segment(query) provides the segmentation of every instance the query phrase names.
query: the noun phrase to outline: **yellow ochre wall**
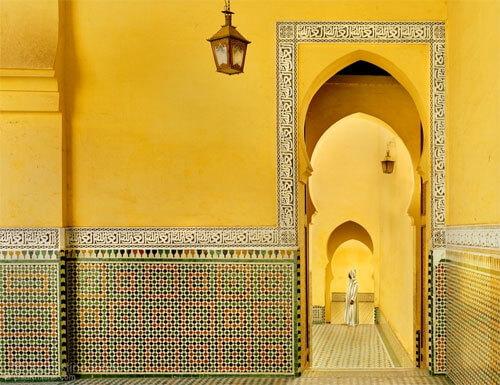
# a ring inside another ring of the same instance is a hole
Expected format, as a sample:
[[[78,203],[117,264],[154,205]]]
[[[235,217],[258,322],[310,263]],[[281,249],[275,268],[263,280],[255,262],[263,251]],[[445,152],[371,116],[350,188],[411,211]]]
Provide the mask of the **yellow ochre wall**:
[[[216,73],[207,39],[222,24],[221,5],[206,1],[183,0],[0,0],[0,227],[84,225],[92,226],[233,225],[268,225],[276,223],[276,155],[275,22],[281,20],[447,20],[448,166],[447,172],[448,224],[500,223],[498,131],[500,92],[500,12],[497,0],[341,0],[337,1],[275,0],[233,0],[234,22],[251,43],[244,75],[229,77]],[[424,154],[428,154],[428,50],[425,46],[373,45],[304,45],[299,48],[299,121],[302,128],[310,99],[327,78],[337,71],[333,66],[363,58],[382,66],[386,58],[389,70],[410,92],[423,119],[426,140]],[[303,213],[304,192],[299,190],[299,207]],[[428,159],[423,159],[422,173],[428,172]],[[305,236],[300,231],[302,251]],[[307,220],[300,216],[301,229]]]
[[[444,20],[446,13],[445,1],[335,1],[330,2],[241,0],[233,3],[234,22],[242,33],[251,40],[245,74],[231,77],[216,73],[208,43],[204,40],[215,32],[222,22],[221,5],[205,1],[73,0],[2,0],[0,9],[2,25],[0,67],[14,68],[18,77],[48,77],[55,81],[55,92],[30,85],[19,94],[2,97],[1,111],[27,111],[26,100],[39,97],[44,99],[43,110],[64,111],[64,131],[60,127],[52,132],[55,146],[45,148],[42,159],[31,158],[32,153],[24,153],[27,164],[44,163],[37,176],[48,181],[34,190],[29,179],[22,177],[15,190],[4,180],[1,188],[11,199],[13,207],[31,207],[28,215],[21,209],[0,211],[0,226],[114,225],[129,226],[196,225],[271,225],[276,223],[276,150],[275,27],[278,20]],[[60,205],[49,214],[39,201],[50,203],[55,184],[59,184],[57,196]],[[35,129],[35,122],[28,134],[34,143],[44,143],[43,132]],[[11,175],[15,170],[10,162],[0,162],[4,175]],[[15,76],[2,70],[1,87]],[[63,164],[54,161],[50,151],[62,152]],[[306,69],[313,79],[322,68]],[[10,149],[14,144],[4,135],[3,146]],[[57,74],[53,72],[57,47],[59,57]],[[300,57],[299,67],[305,64]],[[29,94],[34,90],[43,94]],[[17,194],[20,189],[28,193]]]
[[[445,11],[444,2],[417,1],[406,4],[394,1],[371,3],[346,1],[313,3],[302,1],[233,1],[235,26],[251,41],[244,75],[230,77],[216,73],[207,39],[223,21],[217,4],[204,1],[110,1],[74,0],[64,2],[65,50],[65,96],[68,139],[68,199],[67,224],[78,226],[126,225],[131,226],[276,225],[276,140],[275,23],[279,20],[383,19],[401,20],[410,18],[441,19]]]
[[[487,224],[500,223],[500,70],[500,0],[448,0],[447,40],[448,80],[447,91],[448,103],[447,154],[448,158],[447,183],[448,225]]]
[[[63,185],[64,174],[63,170],[64,156],[62,115],[60,111],[60,93],[54,69],[59,38],[59,13],[57,0],[0,0],[0,227],[40,227],[44,226],[59,227],[63,226],[63,198],[65,189]]]

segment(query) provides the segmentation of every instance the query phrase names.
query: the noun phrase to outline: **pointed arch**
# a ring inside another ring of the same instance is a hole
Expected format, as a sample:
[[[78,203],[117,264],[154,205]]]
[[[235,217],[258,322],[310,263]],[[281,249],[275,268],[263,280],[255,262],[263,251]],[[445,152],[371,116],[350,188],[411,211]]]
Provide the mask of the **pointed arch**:
[[[310,159],[311,163],[314,163],[314,157],[318,150],[318,145],[327,135],[331,130],[335,130],[338,125],[347,120],[352,118],[363,119],[369,122],[377,124],[385,129],[401,142],[413,166],[412,172],[414,183],[411,196],[408,197],[407,212],[410,217],[415,222],[415,215],[419,215],[420,209],[419,204],[420,186],[417,186],[417,180],[419,177],[415,171],[419,165],[419,159],[414,159],[404,139],[387,123],[383,120],[373,115],[362,112],[357,112],[355,113],[348,114],[336,122],[323,132],[317,142]],[[308,204],[310,204],[310,211],[308,214],[308,218],[309,222],[319,206],[318,202],[315,198],[315,194],[311,184],[308,184]]]
[[[374,251],[374,246],[372,238],[370,234],[365,227],[354,221],[349,220],[343,223],[338,226],[331,232],[326,245],[327,249],[328,264],[326,265],[325,272],[325,314],[327,320],[331,318],[330,289],[331,283],[333,279],[332,266],[333,255],[340,245],[350,240],[356,240],[366,245],[373,255]]]
[[[365,49],[356,49],[337,59],[324,68],[316,77],[306,92],[300,106],[301,110],[299,114],[300,118],[299,125],[299,133],[301,141],[305,142],[303,127],[304,128],[307,111],[314,96],[327,80],[344,68],[360,60],[376,65],[387,72],[400,83],[403,88],[408,92],[415,105],[422,122],[426,129],[424,131],[424,140],[428,140],[426,133],[428,128],[428,122],[424,118],[429,114],[425,106],[424,99],[408,76],[396,65],[391,61],[384,57],[378,54]]]
[[[366,245],[370,250],[373,254],[374,249],[372,237],[366,229],[365,227],[354,221],[346,221],[340,225],[335,228],[330,234],[327,244],[327,253],[329,261],[331,261],[333,255],[338,247],[343,243],[347,241],[352,239],[357,240]]]

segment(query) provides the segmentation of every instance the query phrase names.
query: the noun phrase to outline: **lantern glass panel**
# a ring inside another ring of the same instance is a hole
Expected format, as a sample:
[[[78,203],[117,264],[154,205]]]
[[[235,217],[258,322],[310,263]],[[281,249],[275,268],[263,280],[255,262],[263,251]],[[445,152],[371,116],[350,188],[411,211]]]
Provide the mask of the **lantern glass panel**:
[[[391,174],[393,172],[394,168],[395,161],[389,160],[386,159],[386,160],[381,161],[383,172],[387,174]]]
[[[220,40],[213,43],[214,48],[214,53],[217,63],[217,67],[219,67],[223,65],[227,65],[229,64],[228,55],[228,49],[227,42],[222,40]]]
[[[237,67],[242,68],[243,64],[244,54],[244,49],[241,45],[237,43],[233,43],[232,48],[232,52],[233,66]]]

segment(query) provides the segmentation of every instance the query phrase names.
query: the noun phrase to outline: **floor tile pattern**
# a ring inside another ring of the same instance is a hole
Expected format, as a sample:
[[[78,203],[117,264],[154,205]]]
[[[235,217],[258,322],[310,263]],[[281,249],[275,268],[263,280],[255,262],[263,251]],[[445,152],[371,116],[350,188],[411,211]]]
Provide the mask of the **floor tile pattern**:
[[[474,266],[464,265],[451,261],[446,265],[447,293],[447,356],[448,376],[458,385],[500,384],[500,271],[496,270],[483,271],[475,269]],[[467,262],[471,263],[470,252]]]
[[[60,373],[59,329],[59,268],[58,263],[14,263],[0,263],[0,375],[8,377],[58,377]]]
[[[312,336],[313,361],[312,368],[334,369],[345,368],[392,368],[393,364],[387,352],[375,325],[359,325],[355,327],[350,327],[343,325],[326,325],[313,325]]]
[[[86,262],[73,260],[67,262],[68,290],[68,372],[88,374],[203,373],[209,374],[232,373],[293,374],[295,370],[295,342],[294,338],[295,308],[294,262],[260,262],[250,263],[174,261],[170,262],[120,261],[98,261]]]

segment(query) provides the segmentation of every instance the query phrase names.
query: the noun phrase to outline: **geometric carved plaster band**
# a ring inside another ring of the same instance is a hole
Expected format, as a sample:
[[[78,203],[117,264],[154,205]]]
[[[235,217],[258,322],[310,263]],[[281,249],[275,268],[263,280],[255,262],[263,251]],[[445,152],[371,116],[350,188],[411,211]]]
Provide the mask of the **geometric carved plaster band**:
[[[161,227],[143,228],[120,227],[116,228],[66,228],[66,248],[71,249],[185,249],[220,249],[243,248],[278,248],[280,244],[278,240],[278,233],[274,227],[212,227],[208,228],[192,227]]]
[[[0,228],[0,250],[60,250],[63,246],[62,242],[63,238],[61,233],[63,229],[55,228]]]
[[[497,225],[483,225],[461,226],[448,226],[446,229],[446,236],[447,248],[466,248],[492,250],[500,250],[500,225],[496,224]]]
[[[484,274],[491,276],[493,273],[498,274],[500,273],[500,254],[494,254],[493,252],[487,253],[487,250],[481,250],[480,254],[476,250],[462,249],[446,249],[446,263],[458,265],[462,268],[471,269],[478,274]]]

